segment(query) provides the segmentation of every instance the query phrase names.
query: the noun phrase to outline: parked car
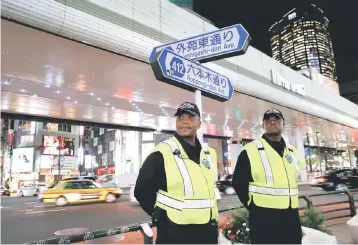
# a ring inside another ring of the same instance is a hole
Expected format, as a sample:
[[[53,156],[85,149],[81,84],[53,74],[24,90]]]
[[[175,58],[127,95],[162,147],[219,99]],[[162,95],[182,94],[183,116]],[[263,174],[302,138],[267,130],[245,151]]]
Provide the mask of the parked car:
[[[1,196],[10,196],[10,192],[9,189],[5,188],[7,187],[1,186],[0,185],[0,190]]]
[[[356,169],[342,169],[340,170],[334,170],[328,171],[325,173],[312,179],[310,185],[313,187],[317,187],[321,188],[326,191],[341,190],[353,188],[358,188],[358,170]]]
[[[220,178],[216,183],[217,187],[219,191],[224,193],[228,195],[234,195],[236,193],[232,185],[233,174],[228,174],[220,177]]]
[[[44,183],[29,183],[31,184],[26,184],[18,189],[17,192],[17,196],[36,196],[43,190],[47,189],[46,184]]]

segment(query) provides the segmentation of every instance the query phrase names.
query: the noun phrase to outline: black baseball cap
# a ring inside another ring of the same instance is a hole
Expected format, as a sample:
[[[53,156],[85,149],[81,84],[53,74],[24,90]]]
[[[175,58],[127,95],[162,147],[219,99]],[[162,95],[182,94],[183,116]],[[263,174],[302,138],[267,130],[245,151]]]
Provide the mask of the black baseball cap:
[[[264,113],[263,120],[267,120],[268,119],[272,116],[276,116],[276,117],[281,119],[284,120],[284,118],[282,112],[276,109],[271,109],[269,110]]]
[[[193,116],[199,116],[200,118],[200,113],[199,109],[196,104],[190,102],[186,102],[182,104],[181,104],[177,110],[176,114],[173,116],[178,116],[184,113],[188,113]]]

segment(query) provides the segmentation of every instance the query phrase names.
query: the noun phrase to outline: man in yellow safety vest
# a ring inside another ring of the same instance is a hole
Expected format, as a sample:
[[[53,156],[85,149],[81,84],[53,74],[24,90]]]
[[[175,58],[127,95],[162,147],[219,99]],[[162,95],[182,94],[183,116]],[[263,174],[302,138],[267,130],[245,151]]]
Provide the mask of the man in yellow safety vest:
[[[301,236],[302,234],[298,209],[299,205],[298,196],[298,186],[296,180],[303,163],[296,149],[282,139],[282,133],[284,125],[284,118],[282,113],[276,109],[271,109],[264,113],[263,122],[263,126],[265,133],[261,138],[246,145],[238,158],[233,177],[233,186],[241,201],[249,211],[249,217],[250,239],[252,244],[301,244]]]
[[[176,115],[176,134],[171,138],[157,145],[153,151],[145,160],[139,173],[134,191],[134,195],[145,212],[152,217],[152,221],[157,227],[157,244],[218,244],[218,228],[217,224],[218,214],[218,209],[214,189],[217,178],[217,159],[216,152],[211,148],[204,149],[196,136],[197,132],[201,125],[200,112],[196,104],[185,102],[177,110]]]

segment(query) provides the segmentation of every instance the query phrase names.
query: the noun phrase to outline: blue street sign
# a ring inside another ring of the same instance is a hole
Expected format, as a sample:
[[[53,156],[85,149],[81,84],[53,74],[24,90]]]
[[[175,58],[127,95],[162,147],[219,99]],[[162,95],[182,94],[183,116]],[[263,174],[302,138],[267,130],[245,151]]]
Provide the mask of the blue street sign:
[[[153,62],[157,53],[163,49],[168,49],[181,56],[194,61],[199,61],[202,63],[238,55],[245,53],[249,46],[251,39],[248,32],[246,30],[241,24],[237,24],[214,31],[189,38],[160,46],[154,47],[149,57],[149,63]]]
[[[233,95],[233,88],[231,82],[228,77],[221,75],[214,71],[188,59],[184,58],[177,54],[167,49],[163,49],[157,56],[157,57],[151,65],[157,80],[192,91],[201,90],[203,95],[220,101],[226,101],[231,99]]]

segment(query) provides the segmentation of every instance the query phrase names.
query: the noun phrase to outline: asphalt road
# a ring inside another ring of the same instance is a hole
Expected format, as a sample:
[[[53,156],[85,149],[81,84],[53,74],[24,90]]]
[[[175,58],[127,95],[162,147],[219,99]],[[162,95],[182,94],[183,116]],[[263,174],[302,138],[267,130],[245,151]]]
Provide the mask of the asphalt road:
[[[92,231],[116,227],[150,220],[150,217],[142,211],[138,205],[130,203],[128,199],[128,195],[124,195],[115,203],[110,204],[104,203],[90,204],[60,207],[56,207],[53,205],[45,205],[39,202],[36,197],[1,197],[1,244],[17,244],[31,242],[56,237],[55,232],[62,229],[79,228],[86,228]],[[236,195],[230,196],[223,195],[219,203],[219,210],[225,209],[229,206],[241,205]],[[313,202],[317,204],[329,202],[335,202],[348,199],[345,195],[331,195],[313,198]],[[303,189],[300,194],[317,192],[316,190],[308,189]],[[301,206],[305,202],[301,199]],[[355,197],[358,199],[358,192]],[[334,213],[330,215],[338,215]]]

